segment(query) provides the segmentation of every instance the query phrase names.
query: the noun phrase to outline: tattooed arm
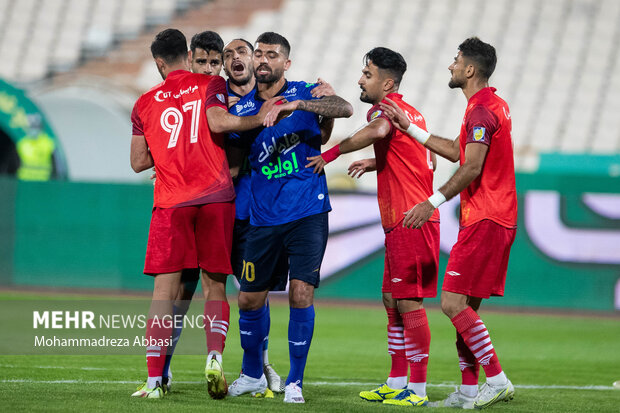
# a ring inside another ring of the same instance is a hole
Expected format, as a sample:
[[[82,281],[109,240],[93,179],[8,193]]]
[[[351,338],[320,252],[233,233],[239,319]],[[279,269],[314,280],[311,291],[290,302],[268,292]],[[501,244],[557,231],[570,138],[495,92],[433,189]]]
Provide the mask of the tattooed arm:
[[[334,95],[332,96],[326,96],[320,99],[314,100],[297,100],[274,106],[265,118],[263,125],[267,127],[273,126],[278,121],[278,116],[284,113],[290,113],[295,110],[302,110],[312,112],[325,117],[334,118],[350,117],[353,113],[353,108],[351,104],[339,96]]]

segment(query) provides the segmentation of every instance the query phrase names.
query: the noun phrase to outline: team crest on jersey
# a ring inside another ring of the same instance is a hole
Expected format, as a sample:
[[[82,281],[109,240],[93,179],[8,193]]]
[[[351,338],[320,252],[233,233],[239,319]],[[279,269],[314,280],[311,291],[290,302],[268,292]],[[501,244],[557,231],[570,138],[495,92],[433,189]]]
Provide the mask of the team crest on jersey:
[[[485,128],[483,127],[474,127],[473,130],[473,137],[474,141],[478,142],[479,141],[484,141],[485,139]]]
[[[381,110],[377,110],[375,111],[371,114],[370,119],[371,121],[378,117],[382,114],[382,112]]]
[[[218,94],[220,93],[216,94],[216,98],[221,102],[224,104],[226,103],[225,100],[225,96],[222,94]]]

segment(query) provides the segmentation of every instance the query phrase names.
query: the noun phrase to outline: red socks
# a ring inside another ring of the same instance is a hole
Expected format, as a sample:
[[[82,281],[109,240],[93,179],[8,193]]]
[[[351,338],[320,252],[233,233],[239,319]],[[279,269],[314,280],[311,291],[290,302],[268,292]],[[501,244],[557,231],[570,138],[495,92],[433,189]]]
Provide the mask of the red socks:
[[[501,373],[502,369],[488,333],[486,327],[478,315],[471,307],[467,308],[455,316],[451,320],[457,331],[461,335],[465,345],[478,363],[483,367],[487,378],[495,376]],[[471,384],[477,384],[477,373],[476,381]],[[457,348],[460,345],[457,339]],[[459,358],[462,354],[459,350]],[[471,361],[466,360],[469,365]]]
[[[469,349],[461,335],[457,332],[457,339],[456,344],[459,361],[459,365],[462,376],[462,385],[478,385],[479,369],[479,365],[473,354]]]
[[[391,370],[388,377],[406,377],[408,367],[405,352],[404,330],[403,321],[397,308],[386,308],[388,319],[388,352],[391,356],[392,362]]]
[[[148,319],[145,337],[146,341],[146,354],[148,374],[149,377],[158,377],[162,376],[163,368],[165,364],[168,345],[171,344],[172,324],[170,320],[158,318],[155,323],[153,318]]]
[[[424,308],[412,311],[402,314],[404,326],[405,352],[411,370],[410,383],[425,383],[427,376],[427,369],[430,345],[430,330],[425,310]]]
[[[229,325],[230,312],[230,308],[227,301],[205,301],[204,314],[205,318],[204,320],[207,343],[207,349],[209,353],[212,351],[216,351],[222,354],[224,350],[227,333]]]

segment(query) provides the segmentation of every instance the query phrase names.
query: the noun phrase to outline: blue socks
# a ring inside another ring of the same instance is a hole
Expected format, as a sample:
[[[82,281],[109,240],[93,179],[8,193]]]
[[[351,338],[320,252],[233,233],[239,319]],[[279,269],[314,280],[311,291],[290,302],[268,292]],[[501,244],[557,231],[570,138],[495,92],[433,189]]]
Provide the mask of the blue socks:
[[[260,378],[263,374],[263,342],[269,331],[269,313],[267,305],[255,311],[245,311],[239,310],[239,323],[241,347],[244,351],[242,366],[242,373],[253,378]]]
[[[288,332],[289,347],[290,367],[289,374],[286,381],[286,385],[297,382],[300,388],[303,384],[303,376],[310,346],[313,334],[315,315],[314,306],[312,306],[305,308],[290,308],[290,316]]]
[[[172,338],[172,344],[168,347],[165,362],[163,369],[162,376],[164,378],[168,378],[169,369],[171,362],[172,357],[182,331],[182,322],[177,323],[176,320],[173,325]],[[180,318],[182,319],[185,314],[184,314],[180,308],[173,304],[173,320]]]

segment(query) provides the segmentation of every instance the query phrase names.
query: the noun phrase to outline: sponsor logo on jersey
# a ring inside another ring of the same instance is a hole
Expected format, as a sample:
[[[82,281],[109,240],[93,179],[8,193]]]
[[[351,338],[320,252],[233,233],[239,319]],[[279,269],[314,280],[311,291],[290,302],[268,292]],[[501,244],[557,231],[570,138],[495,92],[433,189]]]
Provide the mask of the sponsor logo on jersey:
[[[461,274],[455,271],[450,271],[446,273],[452,276],[460,276]]]
[[[172,97],[176,99],[180,98],[181,96],[186,94],[190,94],[194,92],[198,89],[198,85],[190,86],[188,88],[179,90],[177,94],[170,91],[163,92],[165,91],[160,90],[155,93],[154,98],[157,102],[162,102],[166,99]]]
[[[271,141],[269,145],[265,142],[262,143],[263,150],[261,152],[258,157],[258,161],[262,163],[270,156],[276,152],[280,154],[285,154],[290,151],[300,143],[300,138],[297,134],[294,133],[290,134],[284,134],[276,143],[276,137],[272,136]]]
[[[216,94],[216,98],[221,102],[225,104],[225,98],[223,94]]]
[[[390,280],[394,283],[397,283],[403,280],[399,278],[393,278]]]
[[[381,110],[377,110],[375,111],[371,114],[370,119],[371,121],[378,117],[382,114],[382,112]]]
[[[244,113],[250,111],[248,110],[254,109],[256,105],[255,104],[253,101],[250,100],[243,104],[237,104],[235,105],[235,109],[238,115],[243,111]],[[244,112],[244,109],[248,109],[246,110]]]
[[[507,107],[502,107],[504,115],[505,115],[506,119],[510,119],[511,117],[510,113],[509,112],[506,108]]]
[[[290,96],[295,94],[297,93],[297,89],[294,85],[291,89],[287,89],[284,95],[286,96]]]
[[[484,141],[485,139],[485,128],[483,127],[474,127],[473,130],[473,137],[474,141],[478,142],[479,141]]]

